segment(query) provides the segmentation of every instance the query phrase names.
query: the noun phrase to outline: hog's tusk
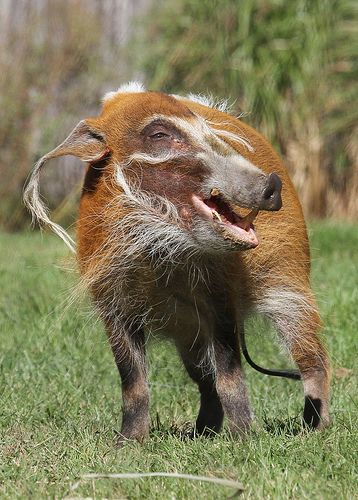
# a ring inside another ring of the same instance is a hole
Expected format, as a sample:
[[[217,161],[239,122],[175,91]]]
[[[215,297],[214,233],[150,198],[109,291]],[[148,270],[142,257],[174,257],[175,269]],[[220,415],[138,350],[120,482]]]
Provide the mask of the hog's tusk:
[[[210,193],[212,197],[213,196],[217,196],[221,193],[220,192],[217,188],[213,188]]]
[[[257,215],[259,211],[258,209],[253,209],[252,211],[243,218],[242,218],[240,222],[247,228],[252,224]]]
[[[222,222],[221,218],[219,214],[216,210],[212,210],[212,213],[213,219],[217,219],[220,222]]]

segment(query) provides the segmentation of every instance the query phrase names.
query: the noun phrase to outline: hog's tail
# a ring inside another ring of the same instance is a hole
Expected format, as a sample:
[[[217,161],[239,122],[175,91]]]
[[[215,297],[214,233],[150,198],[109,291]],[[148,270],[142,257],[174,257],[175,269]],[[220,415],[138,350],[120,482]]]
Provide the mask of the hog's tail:
[[[251,358],[248,352],[246,344],[245,337],[244,329],[241,329],[240,334],[240,339],[241,349],[244,356],[249,365],[257,371],[266,375],[273,376],[281,377],[296,380],[301,380],[301,376],[299,370],[280,370],[270,369],[264,368],[256,364]]]

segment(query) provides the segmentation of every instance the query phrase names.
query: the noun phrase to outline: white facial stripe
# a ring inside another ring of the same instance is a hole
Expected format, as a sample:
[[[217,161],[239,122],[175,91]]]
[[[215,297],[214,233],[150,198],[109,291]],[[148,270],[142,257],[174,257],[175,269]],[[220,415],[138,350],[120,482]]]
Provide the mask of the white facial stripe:
[[[195,146],[202,148],[207,148],[207,142],[205,137],[210,132],[207,127],[205,121],[195,116],[191,121],[178,117],[170,117],[171,122],[180,130],[190,138],[193,142]]]
[[[208,149],[208,144],[205,138],[205,135],[212,134],[212,132],[207,126],[205,120],[201,119],[201,117],[194,116],[191,120],[184,119],[176,116],[171,116],[158,114],[154,114],[144,121],[142,125],[142,129],[153,121],[158,120],[169,123],[173,125],[180,131],[185,135],[189,137],[194,146],[204,149]]]
[[[190,138],[194,145],[201,148],[206,148],[207,144],[205,140],[205,134],[212,133],[206,126],[206,131],[204,128],[205,124],[205,120],[200,120],[199,117],[193,117],[194,123],[188,120],[175,116],[162,115],[158,114],[154,114],[143,123],[143,128],[150,123],[155,120],[162,120],[163,122],[167,122],[173,125]]]
[[[179,100],[190,100],[211,108],[218,109],[219,111],[228,113],[231,110],[227,99],[217,99],[210,95],[206,96],[202,94],[194,94],[190,93],[184,97],[177,95],[172,96]],[[212,133],[217,137],[231,140],[245,146],[250,152],[254,151],[248,139],[240,134],[237,134],[220,128],[221,123],[208,122],[217,126],[213,128],[207,126],[207,122],[202,117],[198,116],[197,117],[202,123],[203,130],[206,128],[206,133]],[[103,102],[107,102],[115,97],[119,94],[126,93],[141,93],[147,91],[141,82],[131,81],[122,85],[115,91],[107,92],[103,98]],[[203,147],[203,139],[198,132],[197,128],[193,126],[188,127],[188,121],[175,117],[169,117],[158,115],[156,117],[172,121],[175,125],[175,122],[192,137],[196,138],[197,144]],[[151,116],[151,120],[155,118],[155,116]]]
[[[212,128],[215,134],[226,138],[233,141],[233,142],[237,142],[245,146],[250,152],[254,152],[254,149],[250,143],[249,139],[243,135],[242,134],[240,129],[240,133],[236,134],[227,130],[222,129],[221,126],[226,124],[232,126],[232,124],[227,122],[218,122],[208,121],[209,125],[213,126]]]
[[[124,166],[128,166],[132,163],[137,162],[141,162],[148,163],[154,165],[166,162],[174,159],[181,158],[188,156],[189,155],[178,152],[172,151],[167,151],[169,152],[159,155],[155,156],[145,153],[140,152],[132,154],[125,163]],[[190,157],[194,156],[191,153]]]
[[[227,154],[237,154],[235,150],[230,151],[231,147],[223,138],[225,138],[243,145],[250,151],[254,150],[247,139],[239,135],[229,131],[217,128],[211,127],[203,117],[196,115],[190,120],[181,118],[180,117],[154,114],[143,123],[143,128],[154,120],[161,120],[166,121],[174,125],[191,139],[195,146],[205,150],[212,149],[212,144],[206,139],[212,137],[222,142],[221,146],[226,147]],[[213,125],[217,125],[213,121]]]
[[[127,160],[121,164],[116,165],[115,173],[115,178],[118,185],[121,186],[127,196],[130,196],[131,190],[124,176],[123,169],[130,167],[132,163],[136,162],[141,163],[153,165],[157,165],[163,163],[176,159],[182,159],[189,156],[185,153],[172,151],[167,151],[169,152],[159,155],[155,156],[145,153],[141,152],[135,153],[129,156]],[[193,159],[193,155],[194,154],[190,153],[189,157]]]
[[[201,143],[203,136],[200,130],[202,124],[197,122],[199,119],[199,117],[194,116],[192,120],[195,120],[195,123],[193,124],[188,120],[175,116],[164,115],[158,114],[153,114],[144,121],[142,125],[143,130],[147,125],[156,120],[160,120],[164,122],[167,122],[177,127],[181,131],[191,137],[196,138]]]
[[[251,145],[248,140],[229,131],[225,130],[217,130],[216,136],[226,138],[234,142],[239,142],[237,143],[241,144],[247,148],[250,152],[254,152],[254,149]]]

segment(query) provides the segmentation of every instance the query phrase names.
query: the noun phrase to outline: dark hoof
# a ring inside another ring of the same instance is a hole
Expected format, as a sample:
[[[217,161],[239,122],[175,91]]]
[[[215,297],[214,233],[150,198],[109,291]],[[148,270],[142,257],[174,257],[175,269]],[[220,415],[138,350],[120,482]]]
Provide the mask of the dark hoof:
[[[329,416],[322,410],[322,400],[313,398],[307,397],[306,396],[303,417],[303,424],[306,429],[313,430],[322,430],[328,426],[330,422]]]

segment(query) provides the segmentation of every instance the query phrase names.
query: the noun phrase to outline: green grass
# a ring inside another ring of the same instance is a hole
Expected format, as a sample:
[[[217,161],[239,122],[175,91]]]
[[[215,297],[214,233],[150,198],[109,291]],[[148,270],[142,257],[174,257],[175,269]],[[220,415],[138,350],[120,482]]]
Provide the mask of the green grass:
[[[351,370],[333,378],[331,427],[323,433],[295,433],[300,417],[303,402],[301,383],[265,377],[246,366],[247,381],[256,415],[255,429],[245,442],[233,439],[226,431],[212,440],[201,438],[192,441],[181,439],[178,431],[195,419],[198,402],[197,391],[184,372],[171,345],[159,342],[151,347],[151,406],[152,430],[150,438],[145,444],[129,443],[119,451],[113,445],[120,420],[120,387],[116,369],[102,327],[92,316],[88,303],[64,308],[71,287],[75,284],[76,276],[66,269],[73,266],[62,243],[51,235],[27,234],[0,235],[0,498],[61,498],[65,497],[178,499],[187,498],[226,498],[235,492],[227,487],[181,480],[156,478],[131,480],[100,479],[81,483],[73,493],[69,488],[79,475],[90,472],[141,472],[160,471],[198,474],[239,480],[245,487],[244,498],[340,498],[347,499],[357,497],[358,441],[356,347],[358,289],[357,285],[358,241],[357,225],[317,223],[311,226],[313,255],[313,279],[325,325],[325,333],[334,368],[346,368]],[[271,340],[271,335],[264,336],[264,324],[251,323],[250,333],[258,328],[260,337],[247,336],[254,359],[268,366],[284,366],[288,363]]]

